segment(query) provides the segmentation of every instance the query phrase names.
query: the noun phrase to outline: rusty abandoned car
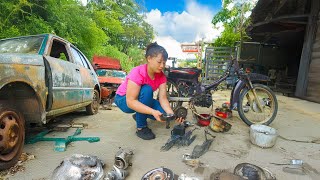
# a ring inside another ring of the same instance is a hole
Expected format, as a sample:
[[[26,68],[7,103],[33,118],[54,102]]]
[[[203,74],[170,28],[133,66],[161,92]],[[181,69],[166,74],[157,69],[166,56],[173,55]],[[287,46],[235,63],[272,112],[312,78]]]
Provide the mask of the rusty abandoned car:
[[[49,34],[41,34],[43,35],[26,36],[0,40],[0,169],[6,169],[14,165],[17,161],[22,152],[25,138],[25,126],[31,123],[43,125],[49,122],[53,117],[77,110],[85,107],[88,114],[92,115],[98,112],[100,100],[100,86],[95,72],[90,63],[83,53],[78,50],[75,46],[63,39],[55,35]]]

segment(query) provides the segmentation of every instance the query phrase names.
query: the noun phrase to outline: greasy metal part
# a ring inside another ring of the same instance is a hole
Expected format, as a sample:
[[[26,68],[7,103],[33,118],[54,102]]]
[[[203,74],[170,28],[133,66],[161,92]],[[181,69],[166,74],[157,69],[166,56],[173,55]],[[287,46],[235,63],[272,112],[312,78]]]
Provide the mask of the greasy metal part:
[[[112,170],[109,172],[107,174],[106,180],[123,180],[127,177],[128,173],[126,170],[117,168],[115,165],[114,165]]]
[[[299,159],[292,159],[292,161],[291,159],[289,163],[271,163],[269,164],[280,165],[302,165],[303,164],[303,160]]]
[[[208,151],[215,137],[214,135],[213,137],[213,135],[209,133],[207,129],[204,130],[205,134],[205,140],[202,145],[196,145],[193,150],[191,156],[192,159],[196,159],[203,155],[204,154]],[[207,138],[207,135],[209,135],[213,138],[209,139]]]
[[[179,106],[181,107],[177,107],[174,111],[174,113],[176,116],[178,118],[183,117],[181,118],[186,119],[188,111],[185,107]]]
[[[270,171],[264,168],[262,168],[253,164],[247,163],[239,163],[234,169],[234,174],[239,176],[245,179],[251,179],[268,180],[275,180],[276,178]]]
[[[115,161],[112,170],[109,172],[107,174],[106,180],[124,180],[128,175],[129,174],[127,170],[126,169],[130,166],[132,166],[131,159],[133,155],[133,151],[129,149],[124,149],[120,147],[118,152],[117,152],[115,156]]]
[[[183,174],[180,175],[178,179],[179,180],[201,180],[199,178],[191,176],[187,176],[189,175],[183,173]]]
[[[133,152],[132,150],[120,148],[118,152],[116,153],[115,158],[115,166],[120,169],[126,169],[133,164],[131,162],[132,155],[133,157]]]
[[[98,157],[79,154],[74,154],[70,157],[68,157],[63,160],[58,167],[54,170],[52,175],[50,179],[55,180],[68,180],[66,179],[73,180],[99,180],[103,179],[104,176],[103,163]]]
[[[176,119],[176,115],[174,114],[169,114],[163,113],[160,117],[161,120],[166,121],[166,129],[169,129],[170,127],[170,121],[172,121]]]
[[[176,125],[172,131],[171,134],[171,136],[165,144],[165,145],[161,147],[161,151],[167,151],[173,147],[175,144],[179,149],[179,147],[184,146],[188,146],[195,140],[196,136],[197,135],[195,135],[191,137],[192,133],[196,128],[193,129],[188,131],[183,135],[179,134],[175,134],[172,132],[175,132],[175,129],[179,129],[181,128],[185,129],[185,126],[183,125]]]
[[[204,167],[204,164],[202,162],[201,163],[199,159],[193,159],[190,154],[183,154],[183,159],[182,161],[187,165],[194,167]]]
[[[0,161],[9,161],[13,159],[19,153],[21,145],[22,146],[23,146],[24,138],[24,121],[21,116],[19,116],[16,112],[9,110],[4,110],[2,109],[0,113]]]
[[[167,168],[162,167],[160,168],[153,169],[147,172],[141,179],[142,180],[174,180],[174,176],[175,176],[172,170],[171,170]]]
[[[170,97],[172,96],[168,97],[168,100],[170,101],[174,101],[189,102],[191,98],[192,97]]]

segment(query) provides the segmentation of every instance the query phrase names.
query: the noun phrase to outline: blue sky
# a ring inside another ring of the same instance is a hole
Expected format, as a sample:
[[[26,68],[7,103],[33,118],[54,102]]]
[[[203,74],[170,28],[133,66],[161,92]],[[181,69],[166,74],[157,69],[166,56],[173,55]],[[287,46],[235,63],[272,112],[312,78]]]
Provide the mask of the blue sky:
[[[149,12],[150,11],[153,9],[157,9],[161,11],[162,12],[168,12],[168,11],[181,13],[181,12],[185,10],[186,4],[186,0],[144,0],[145,6]],[[219,10],[221,7],[221,0],[197,0],[197,3],[207,7],[215,11]]]
[[[183,53],[181,49],[181,43],[193,43],[202,40],[207,42],[211,42],[223,31],[223,26],[214,28],[211,22],[213,17],[221,8],[221,4],[222,0],[137,0],[138,2],[146,7],[145,18],[146,21],[153,26],[156,36],[154,41],[157,41],[161,45],[165,47],[170,57],[177,57],[180,59],[186,59],[190,54]],[[194,58],[193,54],[190,55]]]

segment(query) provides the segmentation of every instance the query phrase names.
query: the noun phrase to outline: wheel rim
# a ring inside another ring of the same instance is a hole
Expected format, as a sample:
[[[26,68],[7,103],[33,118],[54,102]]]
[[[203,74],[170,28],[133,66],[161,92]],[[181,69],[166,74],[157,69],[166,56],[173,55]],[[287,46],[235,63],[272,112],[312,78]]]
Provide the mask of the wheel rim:
[[[5,111],[0,114],[0,160],[5,161],[9,161],[15,157],[18,152],[23,140],[24,133],[23,130],[23,124],[21,124],[22,120],[18,114],[12,111]]]
[[[270,120],[270,119],[273,115],[275,110],[275,100],[273,96],[270,92],[263,88],[257,87],[255,87],[255,89],[257,96],[264,111],[262,113],[258,106],[253,94],[250,90],[246,92],[246,93],[243,98],[244,98],[242,102],[241,107],[244,113],[243,113],[246,118],[254,124],[261,124],[265,123]]]
[[[167,94],[168,97],[180,97],[176,86],[169,81],[168,81],[166,86]],[[170,105],[172,109],[175,109],[178,105],[179,102],[177,101],[170,101]]]
[[[92,104],[92,109],[95,114],[98,110],[99,108],[99,96],[97,91],[95,90],[94,92]]]

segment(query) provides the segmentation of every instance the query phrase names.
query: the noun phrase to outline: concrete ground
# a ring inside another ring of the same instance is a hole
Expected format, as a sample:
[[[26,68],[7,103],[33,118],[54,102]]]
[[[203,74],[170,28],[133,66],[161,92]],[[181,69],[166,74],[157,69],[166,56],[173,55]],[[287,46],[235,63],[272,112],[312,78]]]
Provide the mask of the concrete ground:
[[[96,136],[101,138],[100,142],[90,143],[82,141],[70,143],[65,152],[56,152],[53,150],[54,142],[40,142],[33,144],[25,145],[24,152],[35,156],[35,159],[24,162],[25,170],[6,177],[10,179],[33,179],[37,180],[42,179],[49,179],[53,171],[60,163],[64,158],[76,153],[98,156],[105,164],[105,172],[111,170],[114,160],[114,156],[119,147],[130,148],[135,152],[132,161],[133,166],[129,168],[129,176],[125,179],[132,180],[138,180],[148,171],[154,168],[163,166],[171,169],[175,174],[179,175],[183,173],[203,179],[210,179],[210,174],[224,170],[232,172],[237,164],[247,162],[269,169],[278,179],[320,179],[315,174],[303,175],[292,174],[283,171],[281,166],[269,163],[286,163],[293,159],[300,159],[320,172],[320,144],[290,141],[278,138],[276,144],[273,148],[263,149],[250,143],[249,134],[249,127],[240,120],[236,111],[233,112],[233,118],[226,121],[232,124],[231,130],[226,133],[211,133],[216,136],[209,151],[199,158],[203,162],[209,166],[203,169],[196,169],[188,166],[182,162],[182,155],[185,153],[191,153],[195,145],[202,144],[204,137],[203,128],[193,132],[198,135],[195,141],[188,147],[176,148],[175,146],[166,152],[160,152],[160,149],[165,143],[170,136],[170,130],[166,129],[164,124],[149,120],[149,126],[156,135],[156,139],[149,141],[144,141],[135,136],[135,123],[130,114],[123,113],[114,106],[112,110],[100,110],[98,114],[93,116],[86,116],[83,112],[69,114],[57,118],[58,122],[65,121],[63,122],[71,121],[77,123],[87,123],[88,127],[82,131],[81,137]],[[279,134],[287,139],[308,141],[313,140],[320,139],[320,104],[293,98],[290,98],[277,94],[279,105],[279,111],[275,120],[270,126],[276,128]],[[219,91],[214,94],[215,106],[219,106],[223,102],[228,101],[229,97],[229,92],[223,92]],[[60,137],[65,137],[71,134],[76,130],[72,128],[65,132],[52,132],[49,136]],[[191,111],[186,120],[192,121]],[[202,112],[210,111],[203,107]]]

